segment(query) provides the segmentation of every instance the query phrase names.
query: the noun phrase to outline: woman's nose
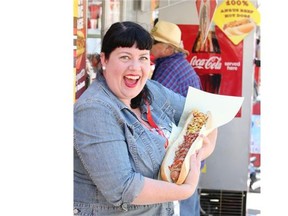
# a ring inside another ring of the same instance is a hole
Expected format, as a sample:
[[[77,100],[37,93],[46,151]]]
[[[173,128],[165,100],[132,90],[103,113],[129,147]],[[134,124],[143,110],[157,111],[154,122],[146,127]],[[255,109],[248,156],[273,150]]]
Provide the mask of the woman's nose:
[[[140,62],[138,61],[132,61],[128,68],[130,69],[128,70],[136,70],[140,69]]]

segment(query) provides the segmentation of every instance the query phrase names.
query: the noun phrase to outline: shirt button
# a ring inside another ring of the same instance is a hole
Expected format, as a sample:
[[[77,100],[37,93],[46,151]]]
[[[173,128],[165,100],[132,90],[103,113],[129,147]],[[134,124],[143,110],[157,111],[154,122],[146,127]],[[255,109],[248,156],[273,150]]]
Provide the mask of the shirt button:
[[[121,206],[124,211],[128,211],[127,204],[128,203],[123,203]]]
[[[74,207],[73,213],[75,214],[79,213],[79,210],[75,208]]]

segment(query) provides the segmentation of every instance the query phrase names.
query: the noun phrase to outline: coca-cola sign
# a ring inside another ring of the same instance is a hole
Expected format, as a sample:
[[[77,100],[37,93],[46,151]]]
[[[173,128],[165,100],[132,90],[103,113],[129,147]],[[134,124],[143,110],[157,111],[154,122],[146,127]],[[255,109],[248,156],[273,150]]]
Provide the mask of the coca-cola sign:
[[[198,43],[199,35],[199,24],[194,25],[178,24],[181,30],[183,43],[185,49],[190,51],[190,53],[187,57],[187,59],[198,75],[199,75],[204,92],[205,91],[222,95],[242,96],[242,85],[243,47],[243,43],[241,42],[236,46],[231,41],[216,25],[212,32],[210,39],[208,36],[201,50],[201,43]]]
[[[221,60],[222,60],[221,57],[216,56],[212,56],[207,59],[208,58],[198,58],[197,56],[193,56],[191,59],[190,64],[191,64],[193,68],[201,69],[214,70],[221,70],[222,63]]]

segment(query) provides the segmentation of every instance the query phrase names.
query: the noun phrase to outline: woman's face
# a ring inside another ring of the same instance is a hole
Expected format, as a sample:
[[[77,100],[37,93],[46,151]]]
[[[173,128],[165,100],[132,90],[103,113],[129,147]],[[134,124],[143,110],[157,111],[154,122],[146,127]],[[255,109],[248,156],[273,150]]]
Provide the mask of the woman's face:
[[[140,93],[144,86],[148,78],[150,71],[150,50],[139,50],[135,44],[132,48],[123,47],[119,47],[114,50],[110,55],[109,59],[106,59],[104,53],[101,53],[101,59],[102,65],[106,68],[103,72],[103,74],[109,87],[114,94],[129,107],[131,99],[135,97]]]

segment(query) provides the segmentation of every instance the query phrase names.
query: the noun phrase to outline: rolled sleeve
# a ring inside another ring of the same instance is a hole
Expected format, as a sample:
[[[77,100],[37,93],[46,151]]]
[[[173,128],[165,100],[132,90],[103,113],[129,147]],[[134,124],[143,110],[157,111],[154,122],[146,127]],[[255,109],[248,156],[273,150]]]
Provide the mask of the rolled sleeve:
[[[74,122],[75,148],[80,159],[85,169],[89,175],[92,181],[107,200],[114,205],[119,206],[123,203],[131,203],[138,195],[142,189],[144,184],[144,179],[142,175],[134,171],[130,162],[128,149],[125,137],[124,126],[116,112],[112,110],[100,101],[96,103],[87,104],[77,106],[74,111]]]
[[[134,179],[130,181],[130,183],[125,189],[123,193],[123,198],[122,196],[123,203],[131,203],[139,194],[142,190],[144,185],[144,178],[141,174],[137,173],[135,173],[133,178]]]

